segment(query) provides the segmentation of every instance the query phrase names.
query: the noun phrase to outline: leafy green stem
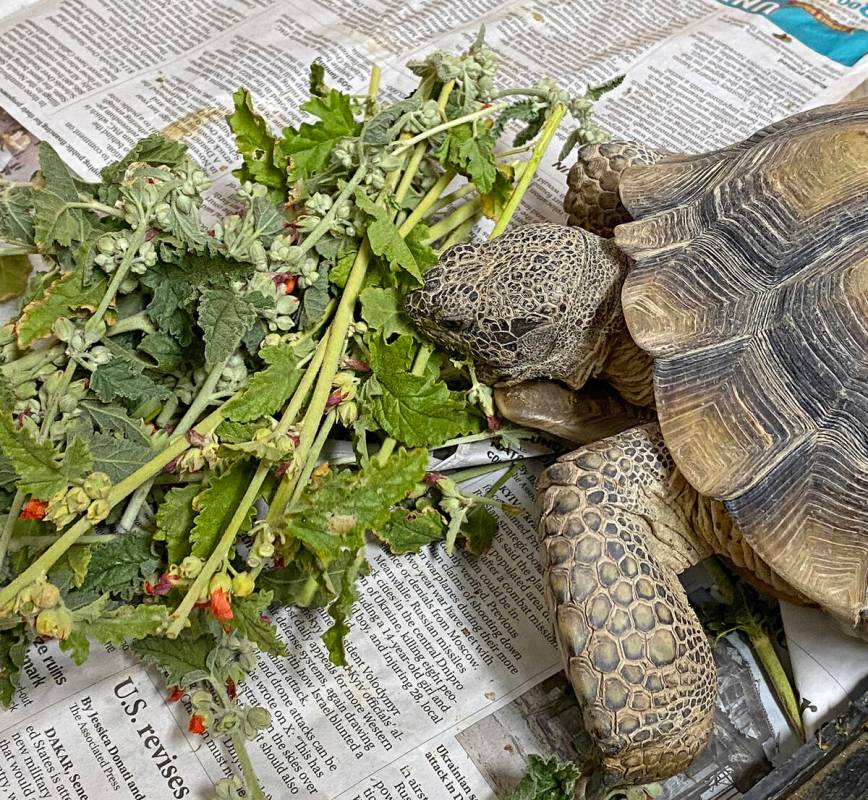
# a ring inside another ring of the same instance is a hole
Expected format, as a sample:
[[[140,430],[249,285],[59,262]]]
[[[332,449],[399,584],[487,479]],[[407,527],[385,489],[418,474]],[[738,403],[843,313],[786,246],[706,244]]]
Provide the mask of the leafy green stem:
[[[118,209],[95,201],[87,200],[83,200],[79,202],[68,202],[64,205],[68,208],[75,208],[96,211],[110,216],[122,218],[124,215],[122,211]]]
[[[1,241],[0,244],[0,258],[7,256],[28,255],[38,252],[37,248],[33,246],[25,245],[11,244],[5,247]]]
[[[441,252],[464,240],[471,232],[482,216],[481,208],[466,220],[455,228],[440,244],[438,250]]]
[[[489,237],[491,239],[495,238],[506,229],[529,186],[542,160],[553,137],[567,110],[566,106],[562,103],[556,103],[552,108],[534,148],[531,156],[508,200],[505,207]]]
[[[290,510],[297,503],[309,480],[337,417],[335,409],[331,409],[326,416],[319,430],[305,462],[295,483],[294,489],[288,504]]]
[[[11,506],[0,536],[0,574],[2,574],[4,563],[16,522],[23,507],[27,494],[18,489],[13,498]]]
[[[393,150],[393,154],[397,155],[402,153],[411,147],[453,127],[485,117],[496,113],[507,107],[508,103],[501,103],[492,105],[474,112],[452,119],[428,129],[405,141],[401,142],[397,148]]]
[[[481,199],[477,196],[457,206],[453,211],[434,225],[430,227],[426,241],[427,244],[432,244],[450,233],[480,212],[479,211],[481,207]]]
[[[252,763],[246,749],[246,745],[244,739],[240,733],[236,732],[231,735],[232,744],[239,762],[244,779],[246,795],[251,800],[266,800],[266,796],[260,786]]]
[[[128,246],[119,265],[115,271],[99,305],[85,325],[85,329],[90,331],[95,330],[102,320],[109,307],[114,300],[121,285],[128,275],[132,262],[145,239],[147,230],[142,224],[131,235]]]
[[[140,331],[149,334],[155,333],[156,330],[150,320],[150,318],[146,311],[141,311],[118,321],[107,330],[107,336],[115,336],[132,331]]]

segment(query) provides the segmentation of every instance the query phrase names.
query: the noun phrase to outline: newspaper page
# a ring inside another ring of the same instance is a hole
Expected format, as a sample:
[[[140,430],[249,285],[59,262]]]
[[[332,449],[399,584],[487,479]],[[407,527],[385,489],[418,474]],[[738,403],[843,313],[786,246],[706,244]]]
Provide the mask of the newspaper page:
[[[785,3],[703,0],[635,3],[626,11],[593,0],[541,3],[458,1],[219,0],[51,0],[47,2],[0,4],[0,106],[34,135],[48,140],[83,178],[90,178],[153,128],[183,138],[217,181],[213,204],[231,203],[234,150],[223,120],[237,85],[248,87],[274,126],[297,122],[291,115],[305,95],[308,62],[320,58],[332,83],[362,92],[372,63],[382,65],[384,90],[397,96],[407,85],[400,66],[416,54],[438,47],[463,48],[482,23],[511,80],[527,83],[551,74],[574,92],[624,73],[624,84],[600,103],[598,118],[615,136],[637,138],[668,151],[700,151],[729,143],[791,112],[841,97],[866,76],[866,10],[858,3]],[[276,608],[273,614],[291,654],[287,660],[265,656],[242,691],[271,709],[276,722],[250,748],[269,797],[382,798],[504,798],[519,779],[528,752],[573,754],[582,726],[564,683],[544,608],[534,534],[529,519],[504,516],[492,551],[480,559],[446,556],[442,549],[394,559],[372,547],[372,574],[364,581],[348,645],[349,669],[332,668],[318,637],[328,622],[321,612]],[[0,716],[0,797],[202,797],[232,766],[221,743],[186,733],[187,708],[167,703],[160,680],[122,648],[106,647],[79,670],[49,642],[31,649],[14,707]],[[735,797],[785,752],[785,726],[749,654],[737,640],[725,640],[715,649],[722,683],[714,740],[690,773],[666,782],[664,796],[673,799]],[[558,219],[566,166],[558,163],[556,141],[523,209],[524,219]],[[531,460],[501,491],[501,498],[530,509],[537,462]],[[506,457],[492,448],[457,454],[450,463]],[[477,483],[482,491],[497,477],[493,473]]]

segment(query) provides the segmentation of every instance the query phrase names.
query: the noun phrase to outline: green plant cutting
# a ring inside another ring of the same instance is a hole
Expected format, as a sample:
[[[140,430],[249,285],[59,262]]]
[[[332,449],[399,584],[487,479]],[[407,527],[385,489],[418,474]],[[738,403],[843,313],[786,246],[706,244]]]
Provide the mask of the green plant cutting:
[[[241,157],[237,211],[206,224],[201,206],[210,181],[180,141],[149,135],[91,184],[75,177],[47,143],[40,144],[40,169],[29,182],[0,181],[0,269],[3,298],[19,296],[17,315],[0,332],[0,698],[12,702],[28,645],[36,637],[55,638],[78,665],[87,659],[91,642],[118,645],[125,641],[165,675],[172,697],[190,701],[190,730],[232,740],[242,772],[217,786],[220,797],[263,797],[244,745],[271,723],[266,709],[239,704],[235,688],[255,666],[258,650],[279,656],[286,647],[264,612],[273,605],[326,606],[333,623],[322,638],[333,662],[341,666],[357,580],[366,573],[365,543],[372,537],[395,554],[415,552],[435,541],[481,554],[494,535],[493,496],[465,495],[454,476],[427,472],[431,448],[490,436],[512,446],[523,432],[497,425],[489,394],[468,365],[434,350],[410,325],[401,302],[445,248],[465,239],[482,216],[494,220],[494,236],[507,226],[562,118],[569,112],[577,123],[572,143],[603,138],[591,119],[592,103],[607,86],[573,99],[550,80],[512,89],[499,87],[495,58],[480,36],[464,54],[437,53],[407,66],[420,79],[414,92],[395,102],[380,101],[375,67],[366,96],[352,96],[327,85],[324,66],[311,67],[310,97],[298,110],[305,120],[276,134],[256,111],[249,91],[238,89],[228,121]],[[339,467],[323,456],[333,440],[351,441],[355,463]],[[512,148],[497,149],[506,128],[518,129]]]

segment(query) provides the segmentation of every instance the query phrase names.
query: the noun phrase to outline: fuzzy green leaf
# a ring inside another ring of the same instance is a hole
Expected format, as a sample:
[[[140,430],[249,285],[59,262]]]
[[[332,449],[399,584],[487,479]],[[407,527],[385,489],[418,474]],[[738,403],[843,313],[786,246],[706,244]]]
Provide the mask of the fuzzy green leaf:
[[[274,592],[274,601],[284,606],[293,605],[307,608],[325,606],[339,594],[345,571],[350,568],[355,558],[355,551],[344,550],[324,569],[311,551],[303,547],[283,569],[262,572],[257,580],[258,587]]]
[[[189,537],[192,547],[192,554],[204,559],[208,558],[238,508],[252,478],[252,467],[248,462],[242,461],[235,464],[228,470],[220,475],[211,474],[207,488],[198,495],[195,502],[199,510]],[[238,533],[245,533],[251,526],[255,508],[251,508]]]
[[[188,346],[193,339],[192,326],[193,320],[189,309],[197,296],[197,283],[191,281],[188,271],[176,265],[158,263],[139,279],[142,283],[152,290],[152,297],[147,309],[149,316],[160,329],[178,341],[181,346]]]
[[[235,137],[236,147],[243,159],[243,166],[232,173],[242,182],[249,180],[271,188],[281,199],[285,199],[287,178],[286,171],[286,159],[282,152],[278,150],[276,140],[269,130],[266,122],[254,109],[252,97],[248,89],[240,88],[233,94],[234,112],[226,118]]]
[[[581,774],[575,764],[561,761],[556,755],[547,760],[536,754],[531,754],[528,759],[527,772],[510,796],[508,800],[573,800],[576,784]]]
[[[82,477],[91,466],[86,446],[78,438],[74,439],[67,456],[63,457],[49,442],[38,442],[27,429],[17,427],[6,410],[0,410],[0,449],[18,476],[18,489],[45,500],[66,487],[71,480]]]
[[[351,612],[353,604],[358,597],[358,591],[356,587],[356,579],[369,573],[369,566],[363,555],[364,549],[360,549],[349,568],[344,572],[339,594],[327,611],[334,621],[332,626],[322,634],[322,639],[328,651],[330,661],[337,666],[346,666],[346,659],[344,641],[350,630],[347,621]]]
[[[89,438],[89,444],[93,460],[94,469],[108,474],[113,483],[118,483],[146,464],[154,454],[150,446],[105,433],[98,433]]]
[[[168,399],[172,393],[164,386],[160,385],[144,374],[141,366],[123,358],[113,358],[105,364],[98,366],[91,375],[90,388],[101,400],[108,403],[120,398],[135,402],[143,399],[158,398]]]
[[[388,211],[370,201],[361,189],[356,190],[356,203],[362,210],[373,218],[369,224],[366,231],[371,250],[376,255],[385,258],[391,267],[405,269],[420,285],[422,282],[422,267],[417,261],[411,248],[401,236],[397,226],[392,222]]]
[[[255,307],[245,298],[240,296],[229,288],[207,288],[202,291],[198,317],[198,323],[204,334],[206,367],[210,369],[226,361],[238,347],[243,337],[257,319]]]
[[[422,449],[407,451],[401,450],[391,456],[384,466],[373,460],[357,471],[338,470],[331,473],[303,495],[296,511],[287,517],[286,526],[290,535],[299,540],[316,556],[322,566],[327,567],[346,547],[355,550],[362,545],[365,531],[378,529],[388,520],[391,507],[406,497],[423,477],[428,453]]]
[[[39,147],[40,166],[44,181],[44,186],[33,191],[34,215],[34,239],[40,249],[50,249],[55,243],[68,248],[73,242],[85,242],[90,232],[90,223],[83,209],[70,207],[70,203],[79,203],[79,193],[74,179],[54,149],[46,142],[40,142]]]
[[[165,496],[157,511],[156,517],[157,531],[154,536],[155,540],[165,541],[167,546],[169,563],[178,564],[189,552],[189,542],[188,538],[196,517],[196,513],[192,506],[193,500],[200,491],[200,487],[196,484],[191,484],[184,486],[174,487]]]
[[[140,588],[141,578],[153,572],[160,562],[152,555],[149,537],[127,534],[116,540],[98,545],[93,550],[87,576],[82,586],[82,591],[94,591],[100,593],[111,593],[130,598],[134,592]]]
[[[482,506],[475,506],[467,515],[461,525],[460,532],[464,539],[464,549],[476,556],[482,555],[489,549],[498,529],[498,522],[494,515],[486,508]]]
[[[32,266],[29,259],[26,255],[16,255],[14,256],[0,256],[0,302],[16,297],[22,294],[27,286],[27,282],[32,270]]]
[[[14,183],[10,183],[4,187],[0,185],[0,241],[10,245],[28,246],[34,244],[32,211],[33,205],[33,193],[31,187],[23,187]]]
[[[323,96],[314,97],[299,107],[304,111],[318,118],[316,123],[302,123],[298,129],[291,127],[284,129],[282,139],[278,144],[278,153],[285,157],[290,157],[291,172],[290,181],[313,176],[328,164],[331,152],[340,140],[357,134],[360,126],[353,117],[350,97],[332,88]]]
[[[20,673],[25,660],[29,642],[26,627],[22,625],[13,629],[0,631],[0,703],[5,707],[11,705],[15,694],[20,684]]]
[[[497,171],[497,164],[494,154],[495,139],[490,130],[484,126],[465,123],[449,130],[435,155],[443,166],[453,168],[469,178],[483,194],[490,191],[494,183]]]
[[[185,352],[175,339],[161,331],[144,336],[137,349],[153,359],[155,368],[161,372],[172,372],[179,368],[185,359]]]
[[[195,633],[185,630],[174,640],[154,636],[150,636],[133,643],[132,648],[145,662],[158,668],[165,678],[168,686],[175,687],[186,687],[184,677],[193,672],[208,671],[207,658],[216,645],[216,641],[211,635],[199,631]]]
[[[359,297],[362,308],[362,317],[369,327],[380,332],[387,339],[394,334],[414,334],[414,330],[405,311],[401,293],[396,288],[384,288],[372,286],[363,290]]]
[[[158,133],[152,133],[138,142],[122,159],[105,167],[101,171],[101,177],[104,183],[119,183],[123,178],[127,168],[131,163],[142,162],[155,166],[163,165],[174,166],[182,163],[187,157],[187,146],[185,142],[175,140]]]
[[[273,593],[269,591],[260,591],[248,597],[234,600],[232,604],[233,617],[228,624],[244,637],[257,646],[259,650],[275,656],[285,656],[287,652],[285,644],[278,638],[275,627],[272,622],[267,622],[261,618],[263,613],[272,602]]]
[[[50,335],[53,323],[60,317],[72,317],[77,310],[84,309],[90,311],[95,310],[106,290],[106,283],[104,279],[92,280],[88,286],[83,286],[83,276],[79,270],[67,274],[58,280],[50,284],[42,295],[25,306],[16,325],[16,333],[20,347],[28,347],[32,342]]]
[[[59,645],[62,650],[71,652],[74,663],[81,665],[86,659],[89,653],[89,640],[120,647],[125,641],[139,640],[158,633],[168,620],[168,607],[158,604],[142,604],[135,606],[125,605],[108,611],[108,595],[104,595],[93,602],[73,612],[74,626],[72,634]]]
[[[123,408],[117,405],[105,404],[90,400],[81,402],[81,407],[99,429],[104,433],[114,433],[135,444],[150,447],[150,435],[141,420],[131,418]]]
[[[285,345],[262,348],[259,355],[268,366],[254,374],[250,379],[243,393],[225,408],[225,418],[235,422],[247,422],[274,414],[281,410],[298,385],[304,373],[299,367],[299,360],[294,347]]]
[[[446,526],[439,514],[433,511],[418,512],[399,507],[394,510],[385,524],[374,532],[379,539],[388,546],[390,551],[394,554],[417,553],[425,546],[444,537],[446,530]]]
[[[414,376],[409,371],[415,349],[413,338],[405,335],[388,344],[381,335],[369,339],[370,362],[374,378],[365,384],[364,414],[371,428],[377,426],[396,439],[412,447],[435,447],[450,439],[479,429],[479,420],[469,412],[465,400],[460,394],[451,392],[435,372],[429,370],[425,376]]]
[[[92,555],[93,546],[89,544],[79,545],[73,545],[66,553],[66,561],[72,574],[72,585],[78,589],[82,586],[86,577]]]

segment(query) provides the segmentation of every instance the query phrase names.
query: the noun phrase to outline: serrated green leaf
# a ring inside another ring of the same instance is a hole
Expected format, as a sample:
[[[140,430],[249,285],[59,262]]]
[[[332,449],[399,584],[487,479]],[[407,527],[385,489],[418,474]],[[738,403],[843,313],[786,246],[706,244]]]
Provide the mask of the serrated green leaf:
[[[135,606],[125,605],[107,611],[108,598],[104,595],[92,603],[73,612],[74,627],[71,635],[60,643],[61,650],[69,651],[75,663],[80,666],[89,654],[89,641],[119,646],[128,641],[140,640],[158,633],[167,621],[169,613],[166,606],[159,604],[142,604]]]
[[[187,146],[185,142],[175,140],[158,133],[153,133],[138,141],[134,146],[123,158],[105,167],[101,171],[102,181],[107,184],[118,183],[122,180],[128,166],[136,162],[143,162],[155,166],[161,165],[176,166],[187,159]]]
[[[431,510],[420,512],[398,507],[393,510],[387,522],[373,533],[386,545],[393,554],[417,553],[425,546],[444,537],[446,530],[446,524],[438,513]]]
[[[20,673],[26,657],[29,639],[26,627],[22,625],[14,629],[0,631],[0,703],[5,707],[9,707],[20,684]]]
[[[39,249],[50,249],[55,243],[67,248],[74,242],[83,242],[88,239],[91,227],[84,210],[70,205],[79,202],[79,193],[74,179],[54,149],[46,142],[40,142],[39,147],[40,167],[44,183],[42,187],[34,190],[32,196],[34,207],[34,239]]]
[[[490,129],[484,126],[465,123],[450,129],[436,153],[437,158],[443,166],[453,168],[469,178],[483,194],[489,192],[493,186],[497,170],[497,164],[494,153],[495,139]]]
[[[160,562],[151,554],[149,537],[127,534],[113,541],[100,544],[93,549],[87,575],[81,590],[117,594],[123,597],[130,597],[141,585],[141,578],[153,572]]]
[[[276,139],[269,130],[266,122],[254,109],[252,97],[248,89],[240,88],[233,94],[234,112],[226,118],[235,137],[236,147],[243,159],[243,166],[232,173],[241,181],[250,180],[271,188],[276,199],[283,200],[286,196],[286,157],[277,147]]]
[[[123,408],[117,405],[105,404],[90,400],[81,402],[81,407],[99,429],[104,433],[115,433],[136,444],[150,447],[150,434],[141,421],[131,418]]]
[[[158,263],[140,278],[140,282],[152,290],[152,297],[147,309],[149,316],[161,330],[172,337],[185,347],[193,340],[192,326],[193,320],[190,309],[198,294],[196,283],[189,280],[189,274],[178,265]]]
[[[547,760],[536,754],[531,754],[528,759],[527,772],[507,800],[574,800],[575,786],[581,774],[576,765],[572,763],[561,761],[556,755]]]
[[[414,330],[404,308],[402,296],[398,289],[372,286],[363,290],[359,297],[362,309],[361,313],[364,320],[372,330],[381,332],[384,337],[388,338],[395,334],[407,334],[414,335]]]
[[[322,97],[314,97],[302,105],[300,109],[320,119],[315,123],[302,123],[298,128],[290,127],[284,129],[277,151],[281,156],[290,158],[290,181],[313,176],[329,163],[331,152],[341,139],[354,136],[358,133],[360,126],[354,119],[351,106],[351,98],[332,88]]]
[[[273,593],[269,591],[260,591],[248,597],[233,600],[232,605],[233,617],[227,623],[245,638],[257,646],[259,650],[275,656],[285,656],[287,652],[285,644],[278,638],[276,630],[272,623],[265,621],[260,617],[272,602]]]
[[[299,367],[299,360],[294,347],[285,345],[262,348],[259,355],[268,366],[252,375],[242,394],[228,405],[225,410],[225,418],[235,422],[247,422],[274,414],[281,410],[286,402],[296,389],[304,373]]]
[[[198,316],[198,323],[204,334],[206,367],[210,369],[226,361],[239,346],[243,337],[257,319],[255,307],[245,298],[240,296],[229,288],[209,288],[202,290]]]
[[[33,221],[32,216],[33,204],[32,189],[11,182],[4,186],[0,182],[0,241],[10,245],[29,246],[34,244],[33,235]]]
[[[346,659],[344,641],[350,630],[347,621],[351,612],[353,604],[358,597],[356,582],[359,577],[369,573],[369,566],[364,557],[364,552],[361,548],[356,555],[352,563],[343,574],[343,578],[338,596],[330,606],[328,612],[334,621],[332,626],[323,633],[322,639],[328,651],[330,661],[337,666],[346,666]]]
[[[479,420],[470,413],[463,397],[450,391],[444,382],[433,372],[418,377],[409,372],[415,347],[412,337],[404,335],[389,344],[379,335],[369,339],[370,365],[376,383],[365,383],[364,417],[371,423],[367,426],[373,430],[377,426],[399,441],[413,447],[435,447],[452,438],[478,430],[480,426]]]
[[[91,311],[95,310],[106,290],[106,281],[102,279],[93,281],[86,287],[82,284],[83,277],[81,271],[73,271],[50,284],[42,295],[25,306],[16,324],[16,332],[19,344],[23,348],[50,334],[52,326],[59,317],[72,317],[80,309]]]
[[[146,464],[153,457],[154,453],[151,447],[140,443],[105,433],[99,433],[94,435],[88,440],[95,470],[108,474],[114,484],[118,483]]]
[[[158,637],[150,636],[133,643],[132,648],[145,662],[156,667],[164,676],[168,686],[187,688],[183,678],[192,672],[208,671],[207,657],[217,644],[212,635],[200,632],[194,633],[185,630],[174,640]]]
[[[192,555],[205,559],[209,557],[240,504],[252,478],[253,468],[247,461],[237,463],[220,475],[210,474],[208,485],[197,497],[195,502],[198,512],[189,539],[192,546]],[[255,510],[251,508],[238,533],[244,533],[250,528]]]
[[[489,549],[498,529],[498,523],[496,518],[487,508],[477,505],[467,514],[460,528],[460,532],[464,539],[464,549],[474,555],[480,556]]]
[[[25,255],[16,255],[12,256],[0,256],[0,302],[19,296],[24,292],[32,269],[30,259]]]
[[[390,105],[378,113],[364,125],[364,129],[361,138],[365,144],[379,146],[388,144],[395,138],[396,124],[405,114],[422,109],[423,100],[416,97],[410,97]]]
[[[324,271],[319,274],[319,279],[313,284],[307,287],[304,291],[298,318],[298,323],[300,330],[306,330],[320,321],[330,300],[329,285],[329,275]]]
[[[375,255],[385,258],[391,267],[405,269],[420,285],[422,282],[422,267],[417,261],[412,250],[400,234],[397,226],[392,222],[388,211],[370,201],[361,189],[356,189],[356,203],[363,211],[373,217],[366,230],[367,237],[372,251]]]
[[[201,489],[196,483],[184,486],[174,487],[166,494],[157,511],[156,517],[157,531],[153,538],[166,542],[168,561],[172,564],[178,564],[189,552],[189,537],[196,515],[192,505],[194,499]]]
[[[37,498],[47,500],[55,493],[65,488],[71,480],[81,477],[84,473],[80,468],[89,466],[86,462],[86,449],[79,444],[74,445],[71,455],[66,459],[48,442],[38,442],[27,429],[16,427],[8,411],[0,410],[0,449],[18,476],[18,488],[22,491],[32,494]]]
[[[144,399],[157,398],[169,399],[171,392],[144,374],[141,366],[123,358],[113,358],[109,361],[97,367],[91,375],[90,388],[98,398],[107,403],[111,402],[119,398],[134,402]]]
[[[249,422],[241,423],[226,421],[219,426],[215,432],[221,443],[228,444],[233,444],[247,442],[252,440],[257,430],[264,427],[270,427],[270,424],[264,420],[254,420]]]
[[[76,480],[81,478],[93,471],[93,458],[88,445],[80,436],[74,436],[64,452],[61,464],[61,469],[68,481]]]
[[[88,544],[78,544],[72,546],[66,553],[66,559],[73,576],[73,585],[77,588],[81,587],[86,577],[92,555],[92,545]]]
[[[347,548],[355,551],[362,544],[365,531],[379,529],[389,518],[391,507],[406,497],[423,477],[428,453],[422,449],[408,451],[400,450],[392,455],[384,465],[372,460],[359,471],[335,470],[303,494],[295,512],[286,517],[286,527],[289,534],[303,543],[317,558],[324,569]]]
[[[355,552],[348,550],[344,551],[324,569],[313,553],[303,547],[284,568],[262,572],[257,580],[258,587],[274,592],[274,601],[283,606],[292,605],[307,608],[325,606],[336,597],[342,584],[344,572],[350,567],[355,557]]]

